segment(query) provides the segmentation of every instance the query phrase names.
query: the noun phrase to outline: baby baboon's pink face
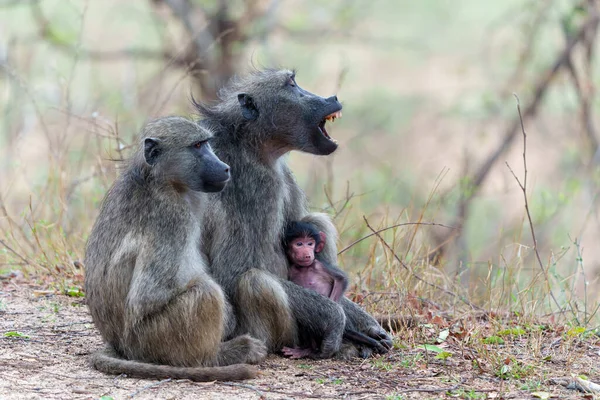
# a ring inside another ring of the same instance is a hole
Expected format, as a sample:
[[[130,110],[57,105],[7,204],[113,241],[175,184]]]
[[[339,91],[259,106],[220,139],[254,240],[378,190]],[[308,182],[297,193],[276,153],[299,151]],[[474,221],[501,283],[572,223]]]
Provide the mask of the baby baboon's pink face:
[[[316,242],[313,238],[304,236],[306,237],[300,237],[290,242],[288,254],[293,263],[299,266],[305,267],[310,265],[314,262],[315,256],[315,248]]]

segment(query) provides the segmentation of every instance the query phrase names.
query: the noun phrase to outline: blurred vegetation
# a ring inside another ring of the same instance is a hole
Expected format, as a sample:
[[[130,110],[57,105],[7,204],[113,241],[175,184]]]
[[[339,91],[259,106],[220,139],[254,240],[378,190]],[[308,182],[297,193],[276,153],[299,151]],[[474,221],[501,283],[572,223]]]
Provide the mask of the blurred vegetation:
[[[352,273],[355,299],[394,312],[402,309],[405,295],[433,299],[443,308],[455,304],[534,315],[554,313],[582,325],[597,323],[600,223],[597,204],[600,179],[595,87],[600,75],[596,63],[598,5],[595,0],[509,0],[494,2],[475,0],[278,1],[274,0],[105,0],[0,0],[0,139],[2,155],[0,166],[0,275],[20,268],[34,281],[49,282],[65,290],[81,284],[84,244],[102,199],[117,173],[115,159],[126,157],[144,121],[165,114],[191,115],[190,96],[211,102],[217,90],[230,76],[263,66],[296,67],[300,86],[325,96],[335,92],[344,102],[344,118],[330,129],[342,146],[327,159],[292,153],[289,161],[315,209],[330,212],[340,231],[341,266]],[[513,92],[519,96],[527,135],[527,198],[538,246],[533,243],[523,193],[504,161],[523,183],[523,139]],[[378,229],[403,224],[344,248]],[[419,221],[439,225],[410,225]]]

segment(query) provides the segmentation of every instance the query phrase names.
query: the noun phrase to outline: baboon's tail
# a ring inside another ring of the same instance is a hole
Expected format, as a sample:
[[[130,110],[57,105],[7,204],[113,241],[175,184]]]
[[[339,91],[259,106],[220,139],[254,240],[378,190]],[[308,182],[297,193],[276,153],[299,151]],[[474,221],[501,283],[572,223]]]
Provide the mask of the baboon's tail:
[[[257,373],[256,369],[246,364],[237,364],[219,367],[178,367],[166,365],[160,365],[142,362],[123,359],[112,349],[107,348],[93,354],[91,360],[93,367],[102,372],[109,374],[124,374],[135,377],[144,378],[158,378],[189,379],[193,381],[226,381],[250,379],[256,377]]]

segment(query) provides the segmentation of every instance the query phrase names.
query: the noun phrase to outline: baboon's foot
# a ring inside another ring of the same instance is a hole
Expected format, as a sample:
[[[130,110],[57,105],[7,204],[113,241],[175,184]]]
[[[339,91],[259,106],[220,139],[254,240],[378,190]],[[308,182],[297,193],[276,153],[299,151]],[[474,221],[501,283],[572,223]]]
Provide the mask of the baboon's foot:
[[[315,353],[314,349],[308,348],[297,348],[283,347],[282,349],[282,353],[286,356],[291,358],[292,359],[298,359],[306,357],[314,357]]]
[[[221,350],[219,354],[219,365],[227,365],[241,363],[257,364],[265,359],[267,354],[267,348],[264,342],[249,335],[241,335],[221,344]]]

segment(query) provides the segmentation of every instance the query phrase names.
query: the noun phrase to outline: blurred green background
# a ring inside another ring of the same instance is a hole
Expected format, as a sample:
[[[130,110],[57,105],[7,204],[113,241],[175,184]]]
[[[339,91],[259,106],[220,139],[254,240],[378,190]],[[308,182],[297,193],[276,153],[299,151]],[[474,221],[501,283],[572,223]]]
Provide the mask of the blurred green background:
[[[579,313],[586,322],[595,312],[600,267],[598,197],[600,179],[595,88],[599,76],[596,61],[597,1],[564,0],[402,0],[300,1],[138,0],[130,1],[38,0],[1,0],[0,5],[0,183],[1,273],[21,269],[37,280],[43,276],[60,285],[81,282],[84,244],[102,198],[118,172],[112,159],[125,158],[145,120],[168,114],[194,115],[189,98],[214,101],[217,90],[230,76],[263,67],[296,68],[299,85],[323,96],[336,93],[344,105],[344,117],[328,128],[341,147],[327,159],[294,153],[288,158],[314,209],[331,213],[340,231],[340,249],[370,233],[363,216],[376,228],[417,221],[450,225],[456,228],[410,225],[388,230],[382,236],[405,264],[405,269],[377,237],[369,238],[343,252],[339,263],[353,274],[355,292],[389,290],[433,296],[431,287],[413,279],[415,273],[485,306],[546,312],[559,309],[548,294],[552,292],[562,307]],[[522,190],[506,163],[523,183],[523,142],[514,95],[519,96],[527,135],[527,195],[541,263],[536,259]],[[487,169],[484,165],[496,151],[499,156]]]

